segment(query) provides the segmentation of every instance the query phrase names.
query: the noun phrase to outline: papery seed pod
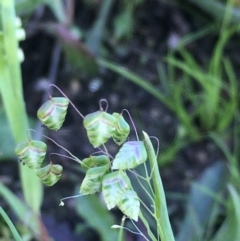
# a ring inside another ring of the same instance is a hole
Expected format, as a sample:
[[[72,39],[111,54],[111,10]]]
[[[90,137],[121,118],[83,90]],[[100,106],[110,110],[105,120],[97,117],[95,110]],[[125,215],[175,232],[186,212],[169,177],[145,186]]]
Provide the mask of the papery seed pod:
[[[126,191],[132,189],[131,183],[130,180],[125,172],[121,171],[117,171],[108,174],[103,177],[102,184],[102,191],[105,202],[109,210],[116,206],[122,199],[123,196]]]
[[[139,198],[137,194],[134,190],[127,190],[123,195],[121,200],[120,201],[117,205],[120,210],[128,217],[136,221],[138,221],[139,211],[140,213],[140,202]]]
[[[110,161],[109,157],[105,155],[101,155],[95,156],[91,155],[91,156],[82,160],[81,166],[84,170],[88,170],[90,168],[100,166],[106,166],[104,165],[108,166],[109,169],[110,166]]]
[[[126,170],[134,168],[147,160],[147,153],[143,142],[141,141],[128,141],[130,142],[125,142],[117,154],[112,164],[112,169]]]
[[[46,154],[47,146],[44,142],[40,141],[29,140],[29,141],[21,143],[16,146],[15,151],[16,155],[30,168],[33,169],[38,169],[41,165],[44,159]]]
[[[130,128],[129,124],[125,121],[122,115],[122,114],[117,113],[113,113],[113,116],[116,117],[117,121],[116,130],[114,132],[113,136],[112,136],[115,143],[119,145],[120,145],[124,142],[125,142],[130,132]]]
[[[101,191],[102,183],[102,179],[105,174],[109,171],[109,167],[105,165],[106,166],[100,166],[91,168],[87,170],[86,175],[81,185],[80,189],[80,193],[83,194],[92,194]]]
[[[55,130],[56,130],[60,129],[65,119],[66,113],[67,113],[67,109],[69,104],[69,100],[67,98],[61,97],[53,97],[51,98],[41,106],[37,113],[38,118],[40,119],[42,123],[50,129]]]
[[[55,164],[51,164],[51,163],[46,166],[37,170],[36,173],[37,175],[46,186],[53,186],[60,178],[62,174],[63,168],[61,165]]]
[[[104,111],[100,110],[90,114],[86,115],[84,119],[83,124],[87,131],[88,138],[93,147],[98,147],[107,142],[110,137],[112,137],[113,134],[116,128],[116,118],[110,114]]]

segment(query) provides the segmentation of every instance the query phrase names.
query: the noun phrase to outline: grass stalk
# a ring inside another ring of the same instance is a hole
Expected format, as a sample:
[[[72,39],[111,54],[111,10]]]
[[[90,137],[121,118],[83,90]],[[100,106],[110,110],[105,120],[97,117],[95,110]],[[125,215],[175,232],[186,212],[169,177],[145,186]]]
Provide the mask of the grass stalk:
[[[3,46],[2,46],[4,54],[0,54],[0,89],[6,113],[10,126],[13,135],[16,143],[22,142],[26,140],[28,127],[28,122],[23,95],[23,91],[21,74],[20,63],[18,56],[18,41],[16,37],[16,23],[15,25],[16,18],[13,0],[1,0],[0,4],[2,29],[3,34],[2,36]],[[42,202],[42,196],[43,194],[42,185],[35,173],[27,168],[20,165],[21,184],[26,202],[34,211],[38,213]]]
[[[155,201],[154,206],[155,204],[155,212],[158,228],[160,233],[161,241],[175,241],[172,230],[168,214],[168,210],[167,208],[165,194],[159,170],[157,165],[157,161],[154,149],[149,137],[147,133],[143,132],[143,133],[145,140],[145,145],[150,163],[151,168],[153,169],[152,172],[152,177],[155,194],[154,201]]]

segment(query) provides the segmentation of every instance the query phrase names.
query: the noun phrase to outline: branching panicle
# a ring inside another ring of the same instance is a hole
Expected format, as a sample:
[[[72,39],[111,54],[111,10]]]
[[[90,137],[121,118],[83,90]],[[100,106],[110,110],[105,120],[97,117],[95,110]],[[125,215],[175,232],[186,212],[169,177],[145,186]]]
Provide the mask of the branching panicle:
[[[155,219],[160,235],[162,241],[172,241],[175,239],[164,239],[167,237],[162,229],[162,224],[159,220],[159,210],[158,203],[160,197],[158,195],[160,192],[164,201],[164,195],[163,190],[159,192],[160,187],[156,186],[156,173],[157,165],[156,156],[152,149],[149,137],[144,133],[145,140],[140,142],[136,128],[128,111],[124,109],[121,113],[115,113],[111,114],[107,112],[108,108],[108,103],[106,99],[99,100],[99,110],[84,116],[77,110],[79,114],[83,119],[83,124],[86,130],[89,141],[94,148],[98,148],[100,151],[94,152],[87,158],[80,160],[65,148],[52,139],[44,135],[43,136],[67,152],[70,156],[65,156],[81,164],[81,168],[86,172],[80,188],[80,195],[65,198],[61,199],[60,206],[64,205],[63,200],[80,196],[102,192],[104,200],[109,210],[116,206],[130,219],[136,221],[141,218],[147,229],[149,237],[153,240],[159,240],[159,235],[155,237],[141,213],[140,203],[145,209]],[[50,186],[54,185],[61,177],[63,170],[62,166],[57,164],[53,164],[50,157],[50,163],[44,167],[40,167],[45,157],[47,147],[44,142],[31,140],[29,136],[29,131],[35,131],[30,129],[28,132],[28,141],[21,143],[16,147],[15,151],[19,158],[30,168],[34,169],[37,175],[45,185]],[[49,86],[57,88],[64,97],[49,97],[49,100],[41,106],[37,115],[44,125],[50,129],[57,131],[63,125],[67,111],[69,103],[76,109],[74,105],[62,91],[56,86],[52,84]],[[141,176],[134,171],[134,175],[143,190],[149,197],[153,211],[139,198],[133,187],[126,171],[133,169],[142,164],[145,170],[145,177]],[[137,141],[126,141],[130,132],[130,127],[123,116],[123,112],[127,112],[133,126],[136,136]],[[111,137],[116,144],[121,146],[114,158],[109,152],[106,145]],[[145,240],[150,240],[142,234],[134,222],[132,223],[138,231],[137,234],[142,235]],[[150,161],[152,170],[148,170],[147,166],[145,163],[148,158]],[[166,232],[171,233],[171,229],[167,226]],[[54,154],[60,155],[56,153],[50,153],[49,157]],[[102,103],[106,104],[105,109]],[[159,147],[159,141],[158,143],[157,154]],[[140,181],[145,180],[144,184]],[[127,229],[122,226],[120,228]],[[148,188],[145,185],[147,182]],[[163,217],[167,220],[166,216]]]

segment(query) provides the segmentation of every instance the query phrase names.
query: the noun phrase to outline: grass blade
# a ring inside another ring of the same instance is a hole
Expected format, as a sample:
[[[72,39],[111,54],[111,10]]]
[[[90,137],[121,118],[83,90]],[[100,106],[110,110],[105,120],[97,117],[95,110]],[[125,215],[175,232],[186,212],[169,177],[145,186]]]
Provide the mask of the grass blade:
[[[155,212],[161,239],[163,241],[173,241],[175,240],[173,234],[171,226],[169,219],[168,212],[164,190],[159,171],[156,157],[155,152],[149,137],[147,133],[143,132],[145,140],[145,144],[152,171],[153,184],[155,193]]]
[[[207,169],[196,183],[192,185],[191,190],[189,196],[189,200],[187,204],[187,210],[185,218],[179,230],[180,231],[177,237],[177,241],[185,241],[200,240],[204,240],[204,231],[208,229],[206,229],[216,202],[222,203],[222,201],[217,194],[223,190],[225,186],[226,182],[227,172],[227,167],[221,162],[217,162],[215,165]]]
[[[220,229],[215,236],[213,240],[214,241],[222,241],[231,240],[235,241],[240,240],[240,228],[239,230],[240,222],[240,207],[239,205],[240,201],[240,197],[235,188],[231,185],[230,186],[229,184],[228,189],[230,193],[231,204],[229,205],[227,213],[227,217],[224,223],[221,227]]]
[[[43,230],[41,230],[40,225],[40,221],[35,213],[29,209],[29,207],[18,198],[15,194],[10,191],[7,187],[0,183],[0,196],[3,197],[11,209],[15,214],[19,220],[20,220],[30,229],[32,234],[36,237],[41,237]],[[43,239],[41,240],[50,241],[47,239]]]
[[[16,17],[14,7],[14,0],[1,0],[1,20],[3,28],[3,38],[5,55],[1,54],[0,57],[0,90],[8,119],[14,138],[17,143],[24,141],[26,138],[26,134],[28,127],[28,123],[23,94],[21,74],[20,65],[17,53],[18,53],[18,41],[16,38],[16,27],[15,23]],[[38,212],[42,201],[42,185],[40,181],[33,171],[20,165],[21,182],[25,199],[29,205],[34,211]]]
[[[10,229],[11,230],[14,237],[16,241],[22,241],[22,240],[15,227],[10,219],[6,213],[2,208],[1,206],[0,208],[0,213],[3,217],[3,218],[8,225]]]

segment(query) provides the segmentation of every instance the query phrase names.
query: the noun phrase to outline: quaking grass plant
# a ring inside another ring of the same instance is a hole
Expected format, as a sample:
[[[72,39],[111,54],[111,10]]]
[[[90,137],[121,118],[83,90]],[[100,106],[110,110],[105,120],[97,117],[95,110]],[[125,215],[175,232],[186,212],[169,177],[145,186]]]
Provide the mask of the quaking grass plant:
[[[121,210],[125,217],[129,218],[137,230],[137,234],[141,235],[147,240],[152,240],[173,241],[174,238],[168,215],[164,191],[157,163],[156,156],[151,140],[147,133],[143,132],[144,140],[140,141],[135,127],[133,124],[137,140],[133,141],[127,140],[130,132],[130,127],[122,115],[129,112],[124,110],[120,113],[115,113],[111,114],[107,112],[108,104],[106,100],[100,100],[99,105],[99,110],[84,116],[79,112],[73,104],[61,90],[56,85],[49,85],[55,87],[62,93],[64,97],[55,97],[49,96],[49,100],[43,104],[37,112],[37,116],[45,126],[52,130],[58,131],[63,124],[70,103],[83,119],[83,124],[86,130],[89,142],[94,148],[98,148],[99,152],[95,152],[85,159],[80,160],[67,150],[48,137],[46,137],[62,148],[68,153],[69,157],[80,164],[82,169],[87,172],[80,187],[80,195],[90,195],[101,191],[108,210],[117,207]],[[53,186],[61,177],[63,170],[62,166],[51,162],[43,168],[41,166],[46,154],[47,147],[44,142],[30,139],[17,145],[15,152],[21,161],[36,172],[36,174],[46,186]],[[148,206],[139,198],[132,185],[129,176],[129,172],[132,172],[139,183],[148,196],[151,202],[151,206]],[[114,158],[107,149],[106,144],[110,138],[121,147]],[[149,212],[156,224],[156,234],[152,231],[147,221],[142,212],[142,208]],[[140,218],[146,227],[149,238],[141,232],[136,223]],[[139,175],[134,169],[141,164],[145,167],[145,177]],[[112,228],[123,228],[123,222],[121,226],[113,225]],[[144,187],[143,182],[148,185],[150,192]],[[144,163],[149,159],[150,168]],[[64,205],[63,201],[69,197],[62,199],[60,205]],[[122,232],[120,232],[119,240],[121,240]],[[106,108],[102,107],[105,102]]]

